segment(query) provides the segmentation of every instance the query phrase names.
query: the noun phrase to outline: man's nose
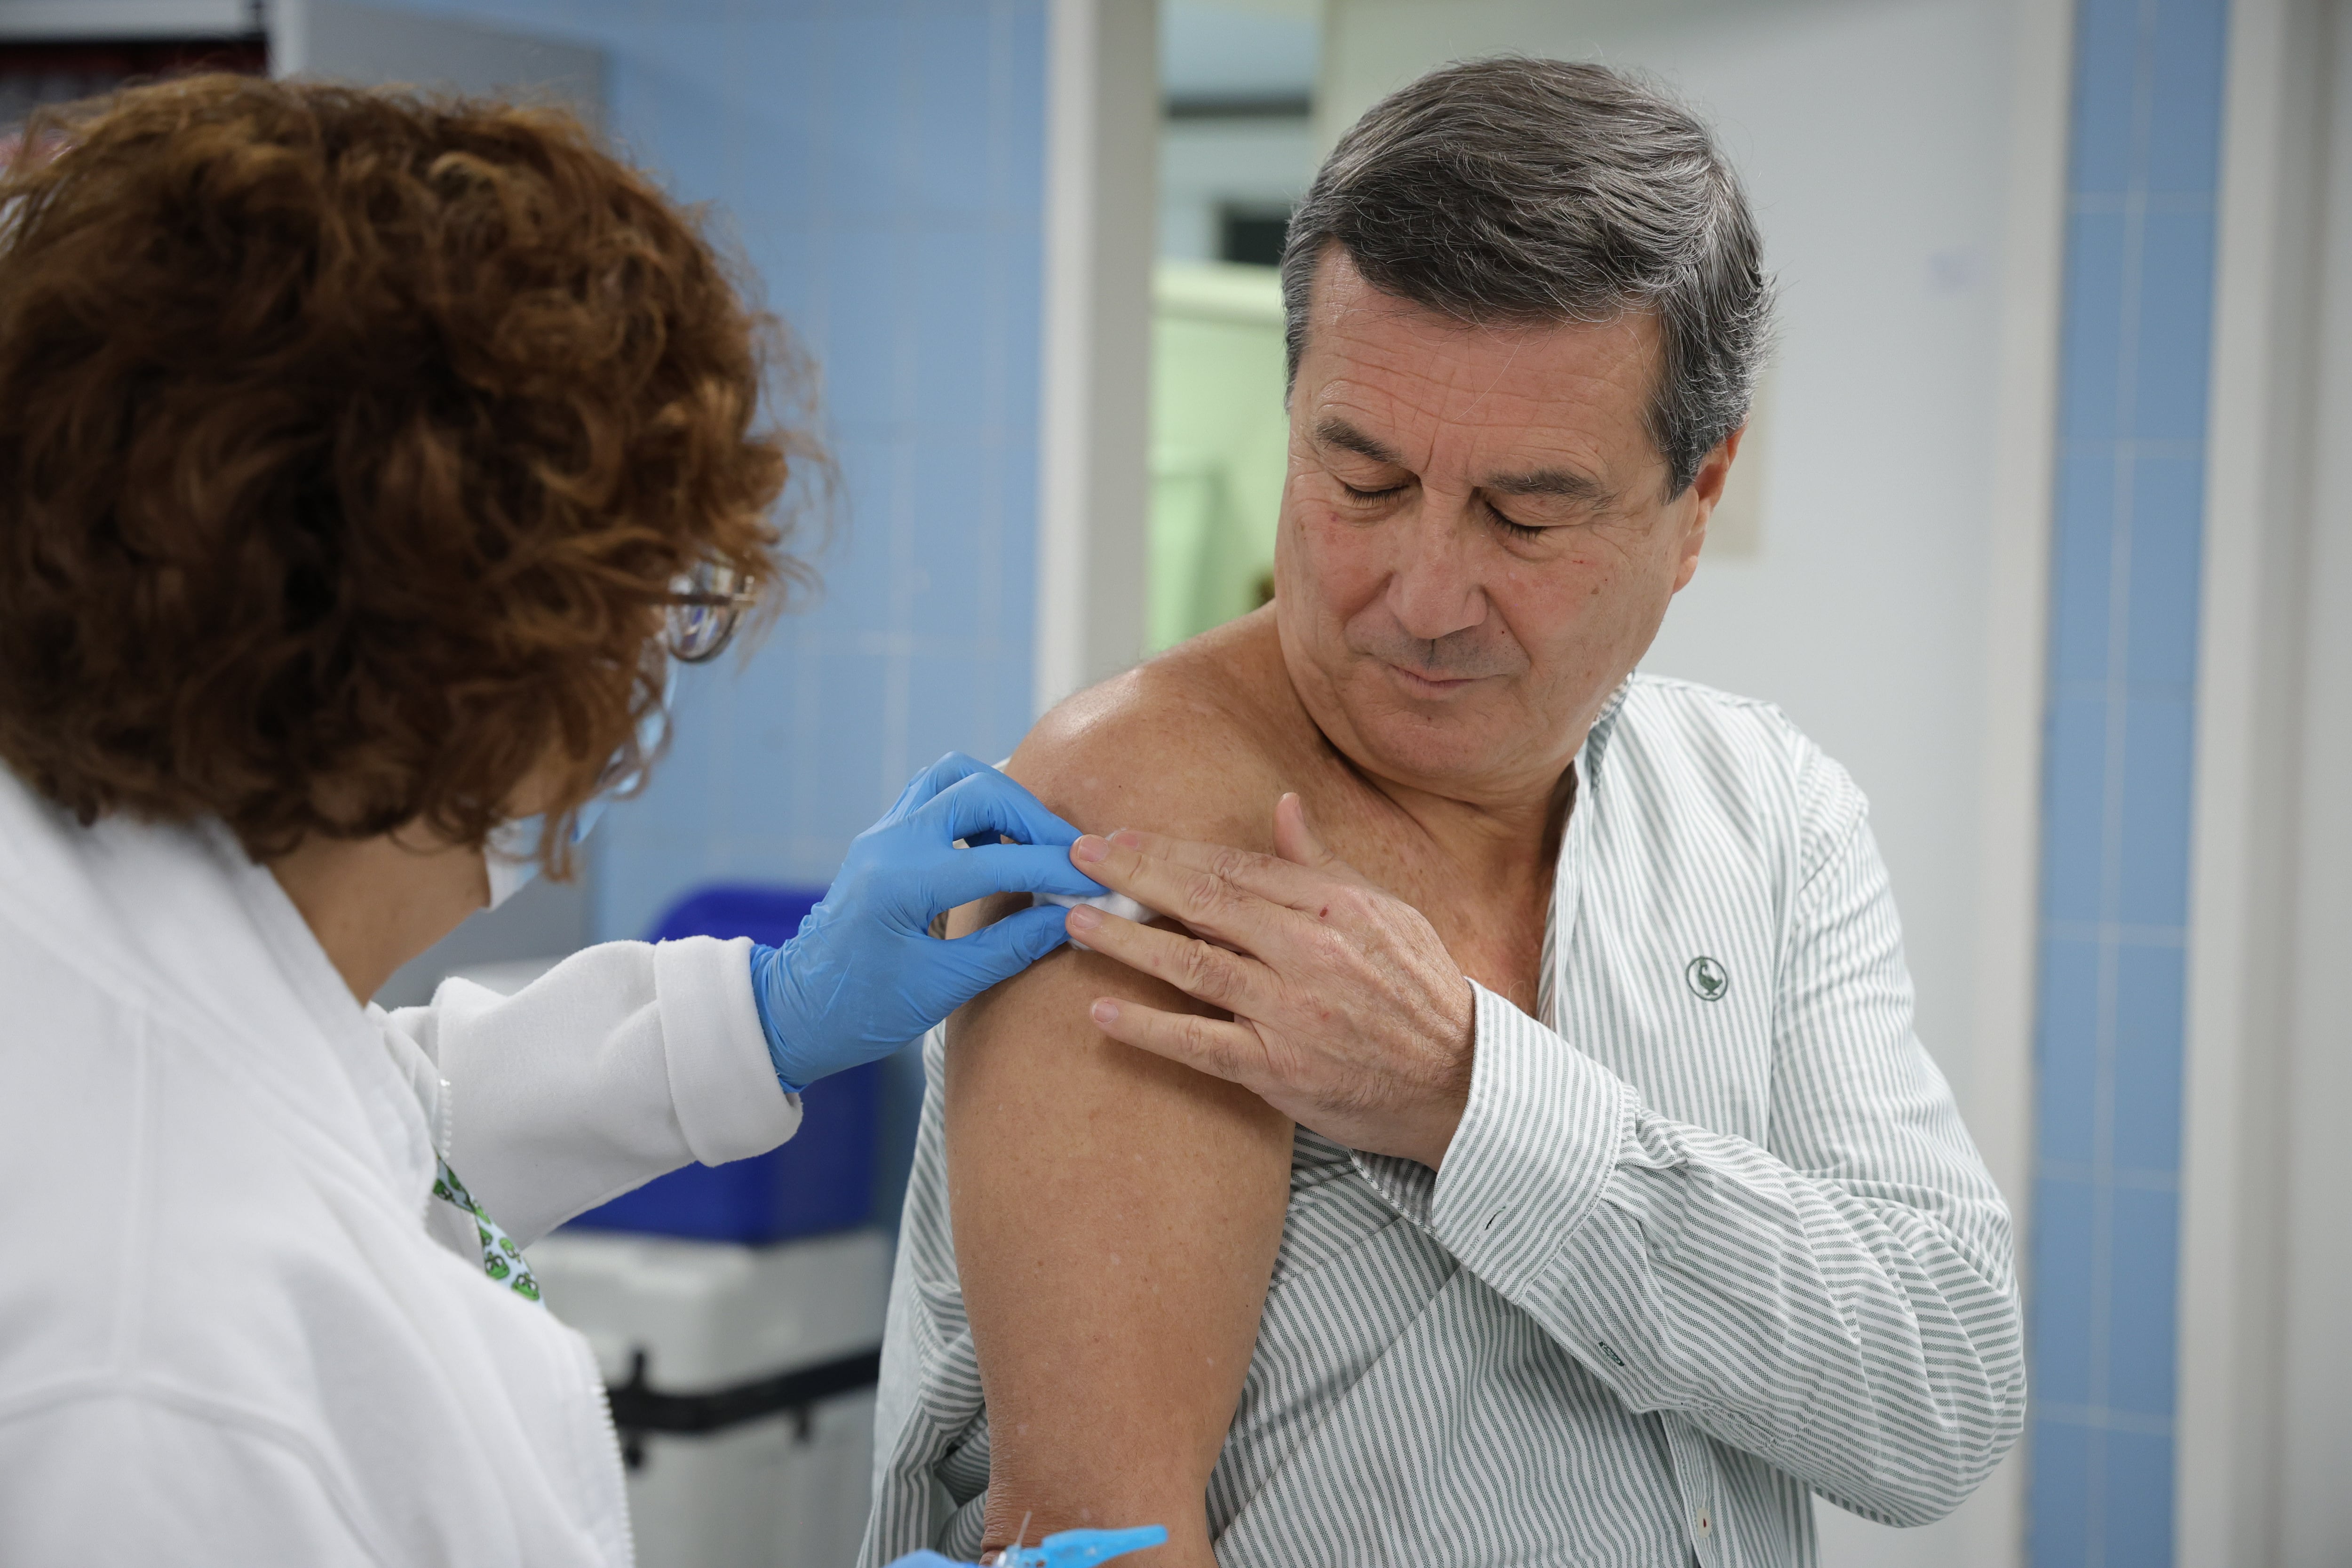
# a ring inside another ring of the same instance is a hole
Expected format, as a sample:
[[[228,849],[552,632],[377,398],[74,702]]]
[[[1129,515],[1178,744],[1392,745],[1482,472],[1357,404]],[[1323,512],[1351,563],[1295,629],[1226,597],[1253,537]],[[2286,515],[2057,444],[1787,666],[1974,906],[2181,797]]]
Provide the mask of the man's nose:
[[[1388,594],[1389,605],[1402,630],[1417,639],[1433,641],[1481,624],[1488,608],[1475,563],[1475,521],[1466,518],[1461,503],[1430,495],[1397,535],[1399,553],[1393,562]]]

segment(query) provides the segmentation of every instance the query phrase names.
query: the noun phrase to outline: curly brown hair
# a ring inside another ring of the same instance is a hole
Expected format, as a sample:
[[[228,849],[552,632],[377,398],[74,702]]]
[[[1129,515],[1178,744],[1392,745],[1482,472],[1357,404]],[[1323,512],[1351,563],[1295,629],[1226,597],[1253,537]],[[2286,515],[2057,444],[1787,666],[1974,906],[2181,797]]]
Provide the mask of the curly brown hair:
[[[313,836],[363,838],[415,822],[450,841],[481,844],[530,779],[551,821],[541,859],[562,876],[573,813],[602,786],[639,768],[638,729],[663,700],[660,614],[673,582],[702,560],[732,566],[756,592],[803,574],[772,511],[807,439],[757,424],[763,384],[793,353],[773,320],[749,308],[695,220],[562,111],[215,75],[141,87],[37,119],[0,183],[0,761],[86,824],[116,810],[166,822],[217,816],[260,860]]]

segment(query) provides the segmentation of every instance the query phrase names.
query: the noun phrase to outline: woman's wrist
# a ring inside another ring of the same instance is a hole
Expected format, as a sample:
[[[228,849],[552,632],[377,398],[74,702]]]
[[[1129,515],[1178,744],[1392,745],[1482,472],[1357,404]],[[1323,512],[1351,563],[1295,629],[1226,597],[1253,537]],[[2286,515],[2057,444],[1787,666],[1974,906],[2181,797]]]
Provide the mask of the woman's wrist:
[[[781,1026],[782,1004],[778,994],[782,967],[785,962],[785,949],[754,942],[751,952],[749,973],[753,1001],[778,1082],[786,1093],[801,1093],[814,1078],[797,1059]]]

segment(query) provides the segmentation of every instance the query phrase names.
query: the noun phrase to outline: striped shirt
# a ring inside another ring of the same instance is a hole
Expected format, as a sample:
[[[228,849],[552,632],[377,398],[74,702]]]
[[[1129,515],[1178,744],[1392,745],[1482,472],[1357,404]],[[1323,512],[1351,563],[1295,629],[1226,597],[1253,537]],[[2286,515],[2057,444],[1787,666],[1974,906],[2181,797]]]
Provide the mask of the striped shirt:
[[[2025,1375],[2009,1216],[1919,1039],[1895,910],[1859,789],[1773,708],[1686,683],[1636,675],[1585,741],[1544,938],[1538,1020],[1480,988],[1470,1100],[1442,1172],[1297,1133],[1286,1223],[1247,1381],[1206,1502],[1223,1568],[1360,1564],[1799,1565],[1815,1562],[1812,1494],[1885,1523],[1924,1523],[1951,1510],[1990,1471],[2021,1430]],[[968,1559],[981,1542],[990,1433],[950,1231],[941,1104],[942,1037],[925,1045],[929,1081],[893,1287],[877,1427],[876,1495],[864,1563],[929,1545]]]

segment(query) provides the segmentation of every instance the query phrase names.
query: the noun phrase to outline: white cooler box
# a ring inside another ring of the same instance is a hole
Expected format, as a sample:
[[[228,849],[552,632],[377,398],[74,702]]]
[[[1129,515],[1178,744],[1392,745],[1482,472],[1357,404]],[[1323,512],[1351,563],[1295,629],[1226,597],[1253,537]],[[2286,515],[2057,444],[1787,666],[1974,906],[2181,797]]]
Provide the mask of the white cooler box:
[[[612,1232],[559,1231],[527,1251],[549,1308],[590,1340],[610,1392],[629,1465],[627,1486],[639,1563],[646,1568],[848,1568],[861,1542],[870,1493],[874,1370],[887,1309],[889,1249],[886,1236],[865,1230],[760,1247]]]

